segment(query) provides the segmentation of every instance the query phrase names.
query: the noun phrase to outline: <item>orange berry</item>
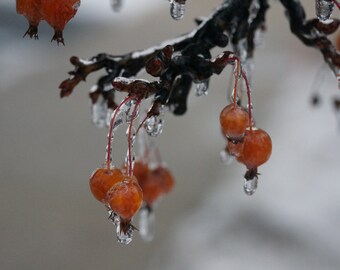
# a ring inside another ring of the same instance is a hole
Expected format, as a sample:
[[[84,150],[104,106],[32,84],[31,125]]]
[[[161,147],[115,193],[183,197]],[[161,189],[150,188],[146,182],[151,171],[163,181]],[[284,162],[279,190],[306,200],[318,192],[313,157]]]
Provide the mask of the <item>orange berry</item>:
[[[145,181],[140,182],[141,187],[143,191],[143,198],[147,205],[150,206],[156,202],[159,198],[162,195],[168,193],[173,189],[174,185],[174,180],[172,175],[168,169],[164,167],[160,166],[158,166],[158,167],[150,171],[149,172],[144,180]]]
[[[48,24],[54,28],[55,32],[54,36],[53,36],[52,40],[56,40],[58,42],[64,43],[62,32],[65,26],[75,15],[80,4],[80,0],[42,0],[41,5],[41,11],[44,17]]]
[[[243,147],[242,151],[240,155],[235,158],[239,161],[247,166],[248,170],[255,169],[267,161],[270,157],[272,149],[272,142],[270,136],[265,131],[261,129],[253,128],[252,130],[248,129],[246,130],[244,139],[243,143]]]
[[[33,37],[38,38],[37,32],[38,34],[38,26],[41,20],[42,20],[42,16],[40,11],[41,7],[41,0],[16,0],[16,9],[17,13],[23,15],[28,20],[29,24],[29,28],[25,34],[25,35],[28,34],[31,38]]]
[[[140,186],[139,186],[135,177],[124,176],[123,180],[115,184],[108,192],[107,196],[109,204],[113,212],[119,215],[123,221],[130,221],[137,212],[142,205],[143,197],[142,190]]]
[[[249,118],[248,114],[244,109],[239,106],[232,104],[231,104],[227,106],[221,111],[220,117],[220,121],[222,129],[223,132],[226,137],[230,139],[235,140],[242,138],[249,123]]]
[[[144,182],[149,172],[149,169],[147,164],[140,160],[137,160],[134,165],[133,175],[135,176],[138,181],[139,184],[141,185],[142,182]]]
[[[94,171],[90,179],[90,189],[94,197],[99,201],[105,203],[107,202],[107,193],[111,188],[114,184],[123,180],[124,176],[120,170],[116,168],[114,169],[98,168],[98,169]]]
[[[161,166],[160,166],[153,170],[152,169],[152,174],[153,176],[158,178],[159,179],[162,190],[165,193],[169,193],[173,188],[175,184],[175,182],[170,170],[165,167]]]
[[[161,185],[158,178],[156,177],[150,172],[146,178],[141,184],[141,186],[143,193],[143,199],[148,206],[151,206],[159,199],[163,192]]]

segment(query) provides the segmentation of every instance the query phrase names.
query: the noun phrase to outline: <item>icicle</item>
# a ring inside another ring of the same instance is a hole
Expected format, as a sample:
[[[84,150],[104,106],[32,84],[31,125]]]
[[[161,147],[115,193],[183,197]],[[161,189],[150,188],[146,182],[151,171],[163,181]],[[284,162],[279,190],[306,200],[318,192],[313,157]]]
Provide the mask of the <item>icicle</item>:
[[[209,79],[205,79],[207,80],[204,80],[196,84],[196,96],[206,96],[208,95]]]
[[[106,122],[106,118],[107,106],[106,102],[102,96],[100,95],[97,100],[96,103],[92,104],[91,105],[91,119],[93,124],[100,128],[102,128],[105,126]]]
[[[139,232],[143,240],[144,240],[148,242],[152,240],[154,236],[155,216],[154,212],[150,209],[146,207],[142,207],[139,212]]]
[[[258,183],[258,178],[259,177],[255,176],[253,178],[249,180],[245,179],[244,180],[244,192],[248,195],[250,196],[254,194],[257,189]]]
[[[170,4],[170,13],[173,19],[178,20],[182,19],[184,17],[185,9],[185,1],[181,0],[169,0]]]
[[[136,131],[134,126],[131,127],[130,142],[130,150],[128,146],[128,148],[127,153],[125,159],[125,164],[126,164],[128,169],[127,174],[130,175],[130,173],[129,169],[131,168],[133,172],[134,162],[135,164],[135,159],[134,144],[136,140]],[[130,128],[128,127],[126,131],[126,135],[128,138],[129,141],[129,132]],[[129,165],[131,161],[131,166],[129,166]],[[131,148],[131,153],[130,151]],[[130,158],[131,156],[131,160]]]
[[[114,110],[110,109],[107,109],[106,116],[105,124],[107,128],[108,126],[109,128],[110,124],[113,114]]]
[[[253,86],[253,80],[254,66],[254,62],[253,58],[247,58],[244,63],[242,68],[246,74],[249,84],[249,85],[252,90]]]
[[[116,118],[113,124],[113,131],[117,130],[124,122],[124,115],[122,111],[119,111],[116,116]],[[112,116],[114,114],[113,112]]]
[[[316,15],[320,21],[328,23],[327,22],[331,17],[334,7],[334,2],[331,0],[315,0],[316,11]]]
[[[124,224],[119,220],[116,225],[116,234],[118,242],[119,243],[127,245],[128,244],[132,241],[133,233],[133,227],[129,224]],[[126,228],[122,228],[126,226],[128,227]]]
[[[266,40],[265,35],[266,37],[266,32],[264,28],[265,27],[261,27],[261,28],[256,30],[255,33],[254,40],[254,44],[256,48],[262,48],[262,50],[265,46],[265,42]]]
[[[234,161],[234,156],[230,154],[224,149],[225,150],[221,150],[220,153],[220,159],[224,164],[229,165]]]
[[[110,150],[107,145],[106,148],[106,152],[105,157],[109,156],[108,155],[108,151],[110,151],[110,163],[112,167],[113,165],[112,163],[113,159],[112,142],[113,142],[115,134],[115,130],[116,132],[118,128],[124,124],[124,112],[123,112],[120,110],[119,110],[116,115],[116,116],[115,120],[113,124],[111,136],[110,141],[111,139],[111,145]],[[114,116],[115,112],[114,110],[112,114],[111,112],[111,118],[109,121],[109,127],[113,116]],[[108,133],[108,138],[110,135],[110,133]]]
[[[126,244],[126,245],[130,243],[132,240],[134,228],[130,223],[123,223],[118,215],[114,212],[113,212],[109,206],[106,206],[109,215],[108,218],[116,227],[116,235],[118,243]]]
[[[164,123],[164,110],[163,106],[162,106],[159,111],[159,115],[150,116],[145,122],[144,126],[146,131],[149,136],[155,137],[161,134],[163,129]]]
[[[239,57],[240,61],[241,61],[241,65],[243,65],[247,59],[248,54],[247,52],[248,46],[248,42],[246,38],[240,40],[239,41],[235,47],[234,50]]]
[[[248,22],[249,26],[257,16],[258,12],[260,8],[260,5],[259,0],[253,0],[249,8],[249,13]]]
[[[133,116],[133,111],[135,110],[130,109],[127,111],[126,116],[126,122],[129,123],[137,118],[138,118],[139,114],[139,109],[140,105],[137,106],[139,107],[137,107],[135,112]],[[136,103],[136,102],[134,99],[132,102],[132,106],[134,107]]]

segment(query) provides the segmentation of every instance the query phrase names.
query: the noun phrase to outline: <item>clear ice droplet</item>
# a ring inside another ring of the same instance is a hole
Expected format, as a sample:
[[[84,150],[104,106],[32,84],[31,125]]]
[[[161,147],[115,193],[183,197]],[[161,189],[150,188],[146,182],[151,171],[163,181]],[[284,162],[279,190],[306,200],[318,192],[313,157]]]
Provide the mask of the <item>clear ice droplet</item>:
[[[164,124],[164,120],[162,115],[161,114],[157,116],[152,116],[148,118],[145,122],[144,126],[147,133],[149,135],[153,137],[155,137],[161,134],[163,129]]]
[[[174,0],[170,0],[170,13],[172,18],[176,20],[179,20],[183,18],[185,13],[185,4],[183,3],[179,3]]]
[[[116,225],[116,234],[118,243],[125,244],[125,245],[129,244],[132,240],[133,234],[133,227],[129,224],[125,226],[128,226],[125,233],[123,229],[122,228],[122,224],[119,220],[118,223]]]
[[[91,105],[91,119],[93,124],[100,128],[102,128],[104,127],[106,123],[106,119],[107,107],[106,102],[103,97],[100,96],[97,101],[97,102]]]
[[[220,153],[220,159],[224,164],[229,165],[233,162],[234,158],[234,156],[230,154],[224,149],[225,150],[221,150]]]
[[[143,240],[148,241],[146,242],[152,241],[152,240],[154,236],[155,216],[154,212],[151,210],[145,207],[143,207],[139,212],[139,232]]]
[[[203,81],[202,81],[196,84],[196,96],[207,96],[208,94],[209,81],[208,79]]]
[[[105,124],[108,128],[110,125],[113,114],[113,110],[111,109],[107,109],[106,116]]]
[[[256,176],[254,176],[253,179],[247,180],[248,179],[244,179],[244,192],[248,195],[250,196],[254,194],[257,189],[258,185],[258,177]]]
[[[139,110],[140,112],[139,107],[141,106],[137,105],[139,106],[135,109],[137,110],[131,109],[126,115],[126,122],[128,123],[136,119],[139,115]]]
[[[113,123],[112,130],[113,128],[113,131],[118,129],[118,127],[120,127],[124,122],[123,112],[119,111],[116,115],[116,117]]]
[[[331,16],[334,8],[334,2],[331,0],[315,0],[316,14],[316,15],[318,18],[320,20],[324,22],[330,19]]]

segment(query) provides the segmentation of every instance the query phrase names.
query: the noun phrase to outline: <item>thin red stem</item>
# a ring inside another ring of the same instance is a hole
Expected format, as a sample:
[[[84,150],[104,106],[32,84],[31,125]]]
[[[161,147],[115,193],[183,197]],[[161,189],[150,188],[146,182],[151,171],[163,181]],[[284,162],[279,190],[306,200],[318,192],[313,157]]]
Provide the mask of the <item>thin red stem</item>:
[[[339,10],[340,8],[340,4],[337,0],[333,0],[333,1],[337,7]]]
[[[233,99],[234,107],[238,106],[237,105],[237,94],[238,82],[240,74],[240,61],[238,57],[231,57],[227,59],[229,60],[227,61],[232,61],[236,62],[236,73],[234,83],[233,95]]]
[[[136,136],[137,136],[140,129],[144,124],[147,119],[148,119],[148,115],[145,116],[145,117],[138,127],[136,132]]]
[[[128,176],[130,176],[131,177],[133,173],[132,154],[132,150],[131,135],[132,128],[134,119],[139,105],[140,105],[141,101],[141,99],[138,99],[132,113],[132,117],[130,123],[128,133],[128,169]]]
[[[253,121],[252,110],[251,93],[249,82],[246,75],[244,71],[241,72],[241,73],[244,80],[246,84],[247,91],[248,103],[248,109],[249,119],[249,123],[250,131],[252,131]]]
[[[110,122],[109,132],[108,136],[107,151],[106,163],[107,169],[110,169],[111,167],[111,144],[113,128],[114,123],[119,111],[120,111],[121,106],[127,102],[128,101],[134,98],[133,96],[128,96],[120,103],[116,109],[115,108],[114,114]]]

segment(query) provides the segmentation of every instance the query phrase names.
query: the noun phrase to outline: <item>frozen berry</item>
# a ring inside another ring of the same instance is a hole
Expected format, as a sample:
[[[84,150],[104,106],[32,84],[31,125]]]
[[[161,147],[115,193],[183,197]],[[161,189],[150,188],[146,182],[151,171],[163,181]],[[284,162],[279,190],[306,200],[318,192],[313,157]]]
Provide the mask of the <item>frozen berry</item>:
[[[53,35],[52,41],[55,40],[58,44],[60,43],[64,44],[63,33],[62,33],[66,24],[74,17],[77,12],[78,8],[80,4],[80,0],[42,0],[41,3],[41,11],[44,17],[48,24],[54,28],[55,32],[54,37]]]
[[[148,165],[142,161],[141,160],[137,160],[134,164],[134,167],[133,174],[136,178],[137,179],[139,184],[140,184],[145,181],[146,178],[148,174],[149,170]]]
[[[126,221],[130,221],[137,212],[142,205],[143,197],[142,190],[140,186],[139,186],[135,177],[124,176],[124,180],[115,184],[109,191],[107,195],[107,198],[112,211],[119,215],[122,220]]]
[[[229,139],[234,140],[238,140],[243,137],[246,129],[249,124],[249,118],[248,113],[244,109],[239,106],[232,104],[231,104],[227,106],[221,111],[220,117],[220,121],[223,133]]]
[[[247,129],[245,133],[241,155],[237,156],[237,160],[245,165],[249,169],[255,169],[267,161],[270,157],[272,149],[272,142],[270,137],[265,131],[261,129],[254,128],[252,129]]]
[[[40,11],[41,7],[41,0],[16,0],[16,9],[17,13],[23,15],[27,19],[29,23],[29,27],[24,36],[28,35],[32,38],[38,39],[38,26],[41,20],[42,20],[42,16]]]
[[[114,184],[123,180],[124,176],[120,170],[116,168],[114,169],[99,168],[95,171],[94,171],[90,179],[90,189],[94,197],[99,201],[104,203],[108,202],[106,200],[107,193],[111,188]]]
[[[163,166],[158,166],[156,169],[152,170],[152,174],[153,176],[158,178],[163,192],[165,193],[169,193],[173,188],[175,184],[174,178],[173,177],[169,169]]]

